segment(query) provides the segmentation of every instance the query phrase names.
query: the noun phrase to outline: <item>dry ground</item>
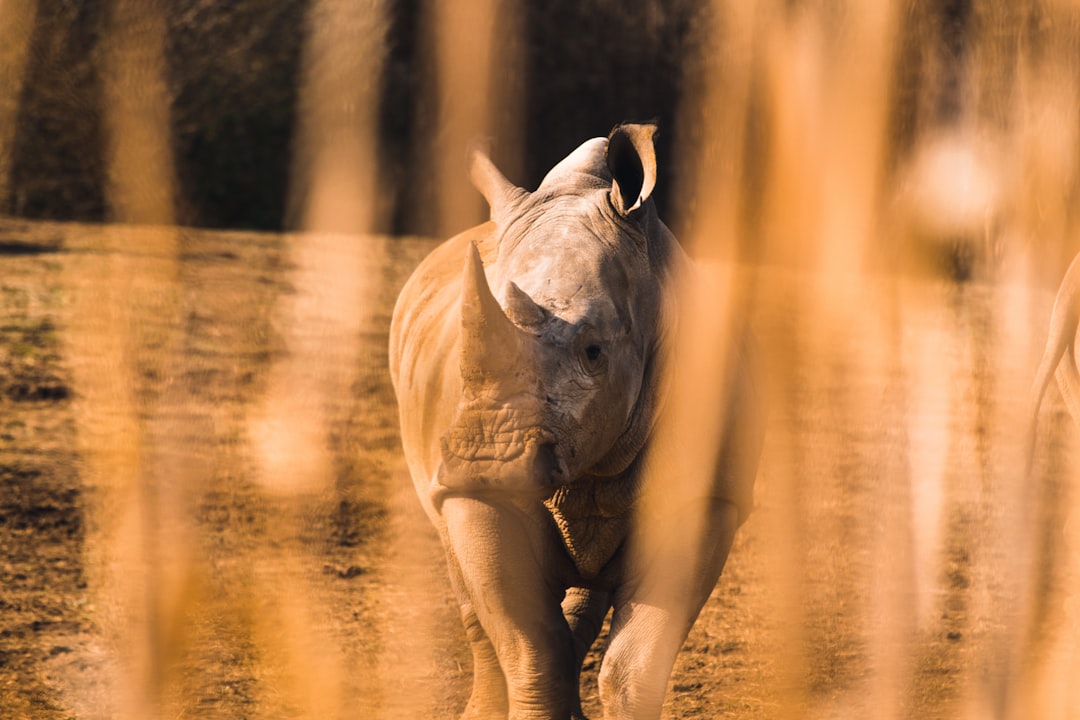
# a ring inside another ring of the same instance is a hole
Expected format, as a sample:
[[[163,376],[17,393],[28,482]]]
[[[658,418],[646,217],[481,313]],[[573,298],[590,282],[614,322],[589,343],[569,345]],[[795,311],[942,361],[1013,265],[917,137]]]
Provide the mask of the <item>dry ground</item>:
[[[331,327],[298,335],[295,320],[313,286],[302,237],[0,222],[0,716],[34,718],[132,718],[454,717],[468,693],[469,660],[442,569],[437,541],[413,501],[400,456],[384,346],[396,289],[432,244],[411,239],[338,239],[327,246],[369,279],[344,343]],[[741,532],[724,575],[679,657],[666,711],[668,718],[986,717],[1009,701],[1040,710],[1040,717],[1080,717],[1070,683],[1076,672],[1075,578],[1066,523],[1077,498],[1070,482],[1075,432],[1053,392],[1044,414],[1035,482],[1021,481],[1026,390],[1043,340],[1052,294],[1020,288],[905,278],[870,278],[833,303],[813,278],[776,268],[744,273],[771,384],[771,413],[755,514]],[[281,394],[295,387],[297,415],[271,418],[287,428],[316,416],[317,480],[265,478],[298,467],[281,435],[260,436],[268,400]],[[587,709],[598,714],[595,680],[602,639],[583,690]],[[1006,692],[1010,677],[1023,677],[1031,696]]]

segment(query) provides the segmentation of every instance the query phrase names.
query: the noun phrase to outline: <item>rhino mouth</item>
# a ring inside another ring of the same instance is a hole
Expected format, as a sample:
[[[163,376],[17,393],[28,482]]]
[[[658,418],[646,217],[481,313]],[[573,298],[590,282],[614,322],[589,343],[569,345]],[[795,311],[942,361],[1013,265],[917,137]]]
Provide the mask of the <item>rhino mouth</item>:
[[[568,482],[569,476],[558,437],[534,418],[528,418],[507,409],[492,410],[472,410],[463,412],[441,441],[443,465],[439,482],[445,487],[463,491],[487,489],[547,496]]]

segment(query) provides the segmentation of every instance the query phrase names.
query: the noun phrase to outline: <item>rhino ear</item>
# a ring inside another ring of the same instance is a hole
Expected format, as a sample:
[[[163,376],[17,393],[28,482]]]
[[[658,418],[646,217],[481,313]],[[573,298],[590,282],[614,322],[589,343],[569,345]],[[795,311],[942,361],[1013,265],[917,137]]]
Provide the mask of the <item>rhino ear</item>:
[[[613,178],[611,197],[613,205],[621,215],[627,216],[642,206],[650,196],[655,186],[656,178],[656,159],[653,138],[657,128],[651,124],[623,124],[614,128],[608,138],[606,158],[608,168]]]
[[[474,186],[481,192],[487,201],[491,210],[491,219],[499,223],[518,202],[528,194],[525,190],[514,185],[506,179],[490,159],[487,153],[481,147],[475,147],[471,150],[470,167],[470,177]]]

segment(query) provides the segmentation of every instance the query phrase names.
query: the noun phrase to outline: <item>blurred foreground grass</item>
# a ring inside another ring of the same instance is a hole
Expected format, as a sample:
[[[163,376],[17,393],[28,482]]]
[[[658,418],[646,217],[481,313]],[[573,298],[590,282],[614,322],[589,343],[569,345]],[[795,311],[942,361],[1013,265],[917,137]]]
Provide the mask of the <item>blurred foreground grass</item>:
[[[0,599],[0,707],[10,716],[34,718],[197,717],[455,717],[468,691],[469,661],[437,544],[403,474],[384,350],[390,312],[397,289],[432,243],[404,238],[278,235],[4,221],[0,227],[2,306],[0,321],[0,538],[4,592]],[[1075,527],[1075,434],[1056,395],[1045,409],[1035,486],[1016,472],[1030,379],[1053,297],[1046,289],[893,273],[859,276],[841,307],[828,302],[818,276],[799,270],[749,266],[738,273],[770,378],[770,419],[754,517],[742,530],[724,575],[680,656],[669,694],[667,717],[987,717],[1008,706],[1014,717],[1074,717],[1078,709],[1069,685],[1077,672],[1076,583],[1069,527]],[[291,327],[312,287],[303,277],[312,252],[365,268],[370,306],[355,309],[354,355],[341,355],[342,338],[316,328],[302,337]],[[274,421],[301,433],[277,458],[251,428],[264,427],[276,374],[316,388]],[[1033,496],[1037,509],[1030,539],[1017,536],[1017,501]],[[329,460],[306,466],[313,476],[276,481],[297,453]],[[316,359],[304,374],[285,372],[299,337]],[[596,713],[596,653],[583,691],[587,710]],[[1017,556],[1016,539],[1033,542],[1034,553]]]

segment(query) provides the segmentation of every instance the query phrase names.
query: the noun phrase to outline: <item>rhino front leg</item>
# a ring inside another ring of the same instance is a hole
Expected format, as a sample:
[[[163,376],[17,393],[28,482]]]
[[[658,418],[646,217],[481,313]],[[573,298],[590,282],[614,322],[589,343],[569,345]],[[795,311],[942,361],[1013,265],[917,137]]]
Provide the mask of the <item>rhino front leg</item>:
[[[497,506],[474,498],[452,497],[445,499],[442,509],[450,551],[460,570],[460,581],[481,628],[491,643],[505,677],[508,706],[507,715],[495,715],[513,720],[567,720],[575,716],[578,706],[573,639],[560,605],[564,590],[556,582],[554,547],[540,515],[532,516],[516,507]],[[474,697],[478,707],[485,701]]]
[[[447,560],[451,583],[458,600],[465,632],[471,648],[473,660],[473,683],[469,701],[462,716],[462,720],[485,720],[493,718],[502,719],[507,717],[508,705],[506,681],[493,646],[480,622],[464,584],[459,564],[452,553],[448,552]]]
[[[463,716],[463,720],[486,720],[490,718],[507,718],[508,702],[506,681],[493,646],[480,624],[475,612],[471,607],[461,609],[467,637],[470,642],[473,658],[473,688]]]
[[[701,609],[713,590],[723,568],[739,523],[739,512],[732,503],[712,499],[706,507],[699,537],[689,537],[683,529],[696,524],[680,522],[680,517],[667,517],[661,526],[671,531],[660,537],[650,533],[650,540],[660,540],[655,546],[643,547],[639,541],[628,559],[629,580],[616,593],[610,641],[600,673],[600,691],[605,720],[654,720],[659,718],[668,682],[676,657]],[[688,563],[696,548],[698,561]]]

